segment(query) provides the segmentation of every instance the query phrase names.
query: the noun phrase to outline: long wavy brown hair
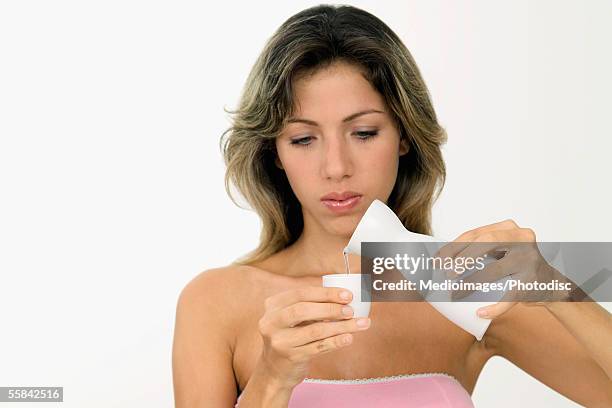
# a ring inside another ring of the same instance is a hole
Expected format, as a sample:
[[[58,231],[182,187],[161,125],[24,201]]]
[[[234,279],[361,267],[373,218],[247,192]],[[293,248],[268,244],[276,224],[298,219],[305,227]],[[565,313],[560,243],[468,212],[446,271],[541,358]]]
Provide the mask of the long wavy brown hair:
[[[303,224],[301,205],[292,190],[284,171],[275,166],[276,150],[275,139],[294,110],[293,82],[300,74],[317,70],[339,60],[351,62],[362,68],[367,79],[382,96],[398,126],[400,137],[408,142],[409,152],[400,157],[397,181],[387,202],[408,230],[431,235],[431,208],[444,186],[446,174],[441,148],[447,138],[445,130],[439,125],[428,90],[410,53],[398,36],[379,18],[359,8],[343,5],[318,5],[304,10],[292,16],[283,23],[268,41],[251,70],[236,110],[227,111],[231,116],[231,127],[221,134],[220,146],[227,168],[225,176],[225,188],[231,200],[240,207],[231,190],[233,184],[263,221],[258,247],[235,262],[242,265],[260,261],[292,244],[302,234]]]

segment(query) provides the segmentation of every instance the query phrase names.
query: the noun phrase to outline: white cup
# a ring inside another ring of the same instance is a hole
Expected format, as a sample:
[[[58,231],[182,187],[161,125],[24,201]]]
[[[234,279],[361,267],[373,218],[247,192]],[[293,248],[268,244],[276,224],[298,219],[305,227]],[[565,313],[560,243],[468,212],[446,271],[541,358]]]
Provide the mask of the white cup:
[[[371,280],[371,275],[367,274],[337,274],[322,275],[322,287],[339,287],[347,289],[352,292],[353,297],[351,302],[349,304],[353,309],[354,312],[353,317],[368,317],[371,306],[370,296]],[[362,288],[364,293],[362,299]]]

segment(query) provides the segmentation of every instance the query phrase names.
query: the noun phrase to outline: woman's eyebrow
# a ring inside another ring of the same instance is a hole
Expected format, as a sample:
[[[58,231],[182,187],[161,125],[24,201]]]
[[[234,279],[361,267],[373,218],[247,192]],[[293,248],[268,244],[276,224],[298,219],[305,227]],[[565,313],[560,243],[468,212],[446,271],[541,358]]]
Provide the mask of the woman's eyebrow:
[[[352,114],[343,119],[342,122],[346,123],[359,117],[366,114],[375,113],[385,113],[379,110],[373,109],[369,109]],[[303,123],[314,126],[318,126],[318,123],[309,119],[297,118],[292,117],[287,120],[288,123]]]

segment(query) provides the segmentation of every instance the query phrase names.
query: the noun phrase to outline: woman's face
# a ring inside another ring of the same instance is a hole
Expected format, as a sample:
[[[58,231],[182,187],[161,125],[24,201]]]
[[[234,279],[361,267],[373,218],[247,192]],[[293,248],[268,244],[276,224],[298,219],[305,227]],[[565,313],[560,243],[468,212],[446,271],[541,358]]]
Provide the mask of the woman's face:
[[[301,77],[294,82],[294,97],[296,104],[293,117],[289,118],[276,140],[278,156],[276,163],[278,167],[284,169],[290,184],[302,207],[305,225],[311,222],[318,223],[323,229],[333,234],[350,236],[359,220],[374,199],[386,202],[393,189],[398,172],[399,156],[408,152],[405,143],[400,143],[400,135],[382,97],[363,76],[358,67],[345,62],[336,62],[328,67],[316,71],[313,75]],[[342,193],[348,191],[361,195],[352,208],[333,207],[334,203],[321,198],[331,193]]]

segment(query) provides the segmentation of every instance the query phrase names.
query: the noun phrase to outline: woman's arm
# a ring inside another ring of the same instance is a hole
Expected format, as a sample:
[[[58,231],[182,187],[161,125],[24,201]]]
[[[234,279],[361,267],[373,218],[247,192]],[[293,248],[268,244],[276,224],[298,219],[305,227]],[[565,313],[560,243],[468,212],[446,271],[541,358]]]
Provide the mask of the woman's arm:
[[[210,270],[202,273],[192,280],[181,292],[177,306],[172,359],[175,404],[175,408],[217,407],[234,407],[237,399],[237,387],[233,367],[232,340],[234,336],[232,317],[236,310],[232,307],[233,301],[239,294],[228,284],[234,271],[230,267]],[[240,396],[239,408],[263,407],[286,408],[291,394],[291,389],[287,389],[268,378],[263,370],[258,366]]]
[[[584,302],[551,302],[545,303],[546,307],[559,322],[570,332],[607,374],[609,379],[612,379],[612,316],[609,312],[596,302],[592,301],[586,301]]]
[[[220,298],[217,271],[211,270],[202,273],[188,284],[181,293],[177,305],[172,358],[175,408],[191,408],[209,406],[233,408],[236,399],[236,385],[232,365],[232,354],[227,323],[223,321],[222,303]]]
[[[548,308],[530,304],[518,303],[518,292],[507,292],[508,301],[504,301],[479,309],[493,320],[483,339],[487,347],[496,355],[504,357],[545,384],[571,399],[589,407],[612,407],[612,383],[609,376],[610,358],[610,345],[612,341],[609,315],[598,306],[561,305]],[[496,249],[496,245],[505,250],[505,255],[497,262],[470,276],[465,280],[495,281],[503,277],[512,275],[526,282],[551,281],[559,272],[549,265],[540,252],[537,245],[535,232],[529,228],[521,228],[512,219],[480,227],[466,232],[437,252],[440,257],[467,257],[474,258],[485,255]],[[582,294],[577,291],[568,293],[530,293],[544,305],[559,296],[571,295],[571,299]]]
[[[589,306],[574,304],[557,307],[553,313],[547,307],[529,306],[519,303],[502,315],[495,318],[484,337],[485,341],[495,354],[503,357],[548,386],[579,404],[589,407],[612,407],[612,382],[603,367],[598,363],[600,356],[606,361],[606,350],[612,342],[610,335],[609,316],[607,321],[594,305],[590,305],[589,320],[579,321],[583,319],[575,314],[582,310],[589,310]],[[565,324],[572,328],[566,328]]]

